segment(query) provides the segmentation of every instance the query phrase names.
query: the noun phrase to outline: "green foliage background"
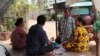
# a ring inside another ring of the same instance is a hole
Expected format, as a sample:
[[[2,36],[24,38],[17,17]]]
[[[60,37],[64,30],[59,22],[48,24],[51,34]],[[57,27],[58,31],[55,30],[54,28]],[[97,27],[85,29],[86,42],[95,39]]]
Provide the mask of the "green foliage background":
[[[44,11],[46,9],[45,2],[46,4],[46,0],[37,0],[37,1],[36,5],[35,3],[30,4],[29,5],[28,0],[14,0],[13,4],[11,4],[11,5],[5,14],[3,18],[5,19],[3,19],[4,23],[3,21],[4,29],[3,31],[7,31],[11,30],[15,27],[14,24],[16,20],[18,17],[23,17],[26,21],[26,15],[27,15],[29,11]],[[46,15],[46,16],[48,20],[51,19],[51,16]],[[32,0],[33,2],[35,1],[33,0]]]
[[[28,11],[28,7],[27,0],[14,0],[14,2],[9,8],[7,12],[5,13],[4,18],[4,31],[12,30],[13,27],[14,29],[14,24],[16,20],[16,18],[21,17],[23,17],[25,20],[26,16],[26,15]]]

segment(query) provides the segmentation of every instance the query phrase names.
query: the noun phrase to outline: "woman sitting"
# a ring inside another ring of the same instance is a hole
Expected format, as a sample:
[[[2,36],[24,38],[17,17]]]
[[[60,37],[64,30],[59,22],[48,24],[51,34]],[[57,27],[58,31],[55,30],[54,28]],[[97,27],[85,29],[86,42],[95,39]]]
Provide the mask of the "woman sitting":
[[[24,27],[24,23],[23,18],[18,18],[15,24],[16,28],[14,30],[11,34],[11,40],[13,49],[14,49],[18,50],[19,48],[19,50],[24,48],[26,43],[26,38],[27,34]]]
[[[70,38],[72,39],[67,42],[66,41],[62,43],[63,47],[67,50],[79,52],[84,52],[88,51],[89,47],[89,39],[87,30],[84,28],[85,22],[80,16],[76,21],[76,24],[77,26],[75,30],[72,38]]]

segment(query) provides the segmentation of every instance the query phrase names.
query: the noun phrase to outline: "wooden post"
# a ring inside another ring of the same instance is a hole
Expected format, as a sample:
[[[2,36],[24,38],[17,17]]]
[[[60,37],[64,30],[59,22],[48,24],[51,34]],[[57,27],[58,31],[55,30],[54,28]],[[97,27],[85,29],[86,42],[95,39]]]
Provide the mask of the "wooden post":
[[[100,32],[95,32],[97,33],[96,36],[97,34],[96,45],[96,56],[100,56]]]
[[[96,41],[95,39],[96,43],[96,56],[100,56],[100,32],[96,32],[98,31],[94,32],[96,33]],[[93,6],[95,10],[96,14],[96,20],[99,16],[100,17],[99,13],[98,15],[98,10],[97,6],[94,1],[94,0],[92,0]],[[98,0],[95,0],[96,1]]]
[[[55,0],[55,13],[56,17],[55,15],[56,21],[56,38],[57,36],[57,31],[58,33],[57,28],[58,30],[57,23],[57,0]]]

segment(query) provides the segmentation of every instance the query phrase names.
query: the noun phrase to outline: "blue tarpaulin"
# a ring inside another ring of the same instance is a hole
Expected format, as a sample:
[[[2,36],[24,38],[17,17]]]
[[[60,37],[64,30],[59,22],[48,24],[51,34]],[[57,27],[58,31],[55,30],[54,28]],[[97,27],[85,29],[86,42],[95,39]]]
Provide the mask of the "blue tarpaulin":
[[[89,8],[74,8],[71,10],[71,14],[74,15],[80,15],[89,14]]]

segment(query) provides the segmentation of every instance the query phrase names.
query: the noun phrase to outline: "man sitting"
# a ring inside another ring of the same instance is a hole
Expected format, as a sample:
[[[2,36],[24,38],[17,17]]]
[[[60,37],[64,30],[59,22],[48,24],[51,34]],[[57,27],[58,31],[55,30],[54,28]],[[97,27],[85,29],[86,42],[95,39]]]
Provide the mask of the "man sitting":
[[[49,45],[51,45],[50,41],[49,41],[46,33],[44,29],[43,28],[43,27],[45,24],[46,19],[44,15],[39,15],[41,16],[38,16],[37,20],[37,24],[32,26],[29,30],[28,36],[27,40],[26,49],[27,56],[37,56],[37,54],[44,54],[46,52],[52,51],[53,50],[52,46]]]

